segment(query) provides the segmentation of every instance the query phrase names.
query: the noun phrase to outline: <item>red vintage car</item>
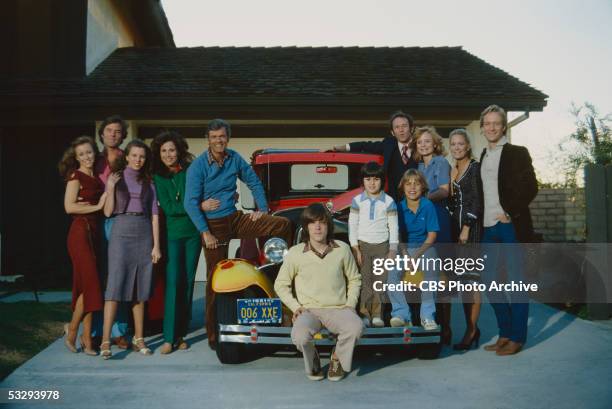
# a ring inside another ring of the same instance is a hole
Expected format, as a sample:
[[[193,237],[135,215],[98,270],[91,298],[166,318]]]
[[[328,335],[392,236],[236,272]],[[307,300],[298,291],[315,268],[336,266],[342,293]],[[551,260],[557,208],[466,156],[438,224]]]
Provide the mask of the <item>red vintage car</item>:
[[[289,244],[276,237],[259,240],[242,240],[235,259],[224,260],[217,264],[212,276],[212,285],[216,300],[218,342],[216,353],[221,363],[239,363],[249,359],[261,349],[261,344],[291,346],[291,312],[282,305],[273,288],[273,284]],[[304,208],[314,202],[324,203],[333,214],[335,239],[348,242],[348,213],[352,198],[361,191],[360,171],[363,164],[372,161],[383,163],[382,156],[369,154],[355,153],[322,152],[315,150],[288,150],[268,149],[255,152],[252,157],[252,166],[263,183],[270,209],[274,215],[286,217],[292,222],[294,229],[294,244],[299,243],[302,235],[298,220]],[[366,328],[358,345],[396,345],[419,344],[421,356],[430,358],[438,356],[440,339],[439,330],[426,331],[420,327],[387,328]],[[333,345],[335,341],[333,335],[324,330],[314,338],[317,345]],[[241,189],[241,204],[246,210],[255,208],[254,202],[247,189]]]

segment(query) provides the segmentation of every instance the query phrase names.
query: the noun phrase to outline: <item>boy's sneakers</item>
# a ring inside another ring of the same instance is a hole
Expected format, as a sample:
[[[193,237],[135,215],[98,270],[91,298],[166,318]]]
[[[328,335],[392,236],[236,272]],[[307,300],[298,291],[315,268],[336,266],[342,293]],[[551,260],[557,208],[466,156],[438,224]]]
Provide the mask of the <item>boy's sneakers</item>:
[[[390,319],[390,323],[391,327],[402,327],[406,326],[406,323],[403,318],[395,316]]]
[[[384,327],[384,322],[381,318],[377,317],[376,317],[372,319],[372,325],[375,327],[379,328]]]
[[[330,381],[339,381],[343,378],[345,374],[343,369],[339,360],[337,359],[332,358],[329,365],[328,374],[327,376]]]
[[[422,319],[421,322],[421,324],[424,330],[434,330],[438,328],[438,326],[437,324],[434,320],[430,319]]]
[[[369,328],[371,325],[369,318],[365,317],[363,317],[362,320],[363,324],[365,328]]]
[[[316,355],[313,362],[313,368],[310,374],[307,375],[308,379],[315,381],[319,381],[325,378],[324,377],[323,371],[321,367],[319,355],[317,353]]]

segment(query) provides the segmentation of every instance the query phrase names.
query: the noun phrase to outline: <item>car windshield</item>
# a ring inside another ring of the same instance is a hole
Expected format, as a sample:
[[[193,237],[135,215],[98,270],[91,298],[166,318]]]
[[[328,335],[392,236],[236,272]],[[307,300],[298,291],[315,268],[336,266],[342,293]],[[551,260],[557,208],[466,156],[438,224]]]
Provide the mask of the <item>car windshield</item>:
[[[290,164],[285,163],[279,164],[264,165],[258,172],[268,195],[268,199],[273,201],[290,198],[305,197],[332,197],[350,190],[357,188],[361,185],[360,174],[361,163],[336,164],[338,163]]]
[[[291,166],[290,183],[291,191],[333,190],[347,190],[349,183],[349,173],[347,165],[306,164],[297,164]]]

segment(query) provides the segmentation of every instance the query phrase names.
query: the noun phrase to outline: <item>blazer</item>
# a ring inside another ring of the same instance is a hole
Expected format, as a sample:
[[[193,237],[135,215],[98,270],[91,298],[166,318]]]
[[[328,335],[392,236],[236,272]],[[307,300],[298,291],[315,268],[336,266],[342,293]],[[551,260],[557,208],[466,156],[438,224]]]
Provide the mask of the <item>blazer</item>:
[[[353,142],[349,144],[351,151],[358,152],[364,152],[378,154],[382,154],[384,159],[384,165],[383,163],[384,172],[387,176],[389,168],[389,165],[391,161],[391,155],[393,154],[394,150],[398,148],[398,142],[396,138],[392,136],[387,136],[381,141]],[[416,168],[416,163],[411,157],[408,161],[414,163],[414,168]]]
[[[505,212],[510,215],[515,231],[517,238],[520,242],[529,242],[533,240],[533,226],[529,206],[532,200],[536,197],[538,190],[537,182],[531,158],[527,148],[507,143],[503,145],[500,159],[498,181],[498,192],[501,205]],[[486,147],[482,153],[480,159],[481,164],[486,152]]]

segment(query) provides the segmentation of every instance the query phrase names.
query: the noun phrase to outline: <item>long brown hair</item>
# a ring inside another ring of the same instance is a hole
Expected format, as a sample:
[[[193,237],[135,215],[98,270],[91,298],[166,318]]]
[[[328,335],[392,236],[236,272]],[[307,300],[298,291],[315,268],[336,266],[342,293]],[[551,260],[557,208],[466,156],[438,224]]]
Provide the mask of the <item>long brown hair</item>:
[[[328,229],[326,240],[329,244],[333,238],[334,234],[334,226],[332,217],[328,209],[322,203],[313,203],[306,207],[301,216],[302,238],[302,242],[307,243],[309,239],[308,225],[316,221],[320,221],[326,224]]]
[[[151,144],[151,148],[153,156],[153,173],[159,175],[166,177],[170,177],[171,175],[170,171],[161,159],[161,146],[170,141],[174,144],[177,151],[177,162],[183,169],[187,168],[194,158],[194,156],[188,151],[189,147],[187,142],[181,134],[175,131],[169,130],[164,130],[155,137]]]
[[[127,166],[127,158],[132,148],[142,148],[145,152],[145,162],[138,173],[137,181],[144,183],[150,183],[151,181],[152,155],[151,150],[141,139],[132,139],[125,148],[125,153],[111,164],[111,172],[122,172]]]
[[[86,144],[90,144],[94,152],[95,158],[97,160],[99,153],[98,148],[92,137],[86,136],[79,136],[71,142],[70,146],[65,151],[62,156],[62,158],[58,164],[58,169],[60,174],[65,181],[68,181],[73,173],[80,167],[80,165],[76,158],[76,148],[81,145]],[[95,167],[95,160],[94,164]]]

